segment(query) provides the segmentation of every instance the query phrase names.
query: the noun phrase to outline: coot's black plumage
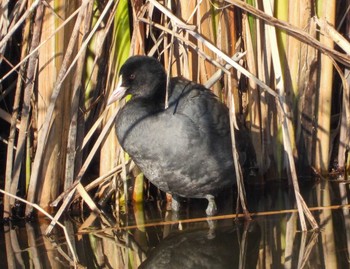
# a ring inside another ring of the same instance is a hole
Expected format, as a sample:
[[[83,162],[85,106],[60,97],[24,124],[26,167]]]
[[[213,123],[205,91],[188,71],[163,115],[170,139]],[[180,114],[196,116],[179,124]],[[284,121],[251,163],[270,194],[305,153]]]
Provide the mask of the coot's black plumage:
[[[206,213],[210,215],[217,213],[214,197],[222,190],[234,184],[235,175],[233,163],[228,108],[218,100],[214,94],[203,86],[182,78],[171,78],[168,96],[169,107],[165,108],[166,78],[165,70],[156,59],[145,56],[133,56],[127,60],[120,70],[120,78],[118,86],[107,103],[109,104],[131,93],[132,97],[120,110],[116,119],[116,131],[118,140],[123,148],[131,157],[150,181],[163,191],[173,194],[173,197],[180,196],[190,198],[208,198],[209,204]],[[178,204],[173,202],[173,209],[178,210]]]

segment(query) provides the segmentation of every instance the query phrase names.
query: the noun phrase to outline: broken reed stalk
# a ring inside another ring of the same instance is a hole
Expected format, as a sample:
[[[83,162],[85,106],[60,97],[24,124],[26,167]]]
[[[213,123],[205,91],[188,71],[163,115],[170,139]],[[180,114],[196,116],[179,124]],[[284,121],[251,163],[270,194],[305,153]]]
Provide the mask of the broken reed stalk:
[[[266,93],[260,92],[257,85],[254,81],[249,79],[247,82],[247,93],[246,102],[250,124],[250,133],[252,142],[256,155],[258,169],[260,174],[264,175],[268,165],[268,158],[266,158],[267,154],[265,147],[266,136],[268,137],[266,125],[267,118],[267,102],[263,97]],[[269,77],[262,72],[269,68],[259,68],[259,66],[267,67],[267,63],[262,61],[264,58],[261,52],[266,50],[265,56],[269,53],[268,46],[263,49],[262,48],[261,36],[263,36],[262,26],[259,20],[254,20],[247,14],[242,14],[242,28],[244,47],[246,53],[245,62],[247,69],[254,75],[269,85],[267,78]]]
[[[80,120],[84,117],[81,109],[84,105],[83,92],[84,87],[83,82],[83,75],[85,71],[86,55],[86,50],[82,53],[82,57],[79,58],[75,72],[75,80],[73,84],[73,91],[72,96],[71,111],[69,121],[70,122],[69,127],[67,145],[67,149],[65,165],[65,170],[64,191],[72,184],[77,171],[81,168],[82,162],[82,150],[84,122]],[[90,30],[90,24],[92,16],[93,6],[91,3],[87,7],[84,22],[81,28],[82,34],[82,41],[84,41],[86,36]]]
[[[276,30],[273,26],[267,25],[265,27],[267,34],[270,41],[270,45],[274,48],[271,50],[276,52],[272,54],[272,59],[276,81],[276,89],[278,93],[279,107],[278,111],[280,115],[282,122],[282,127],[283,143],[285,151],[288,157],[289,171],[293,186],[298,210],[301,227],[301,231],[306,231],[307,228],[304,216],[307,216],[312,227],[314,229],[318,227],[316,222],[312,215],[308,213],[308,208],[304,206],[303,198],[300,194],[298,180],[294,160],[291,138],[294,134],[291,118],[285,115],[290,115],[290,109],[288,106],[284,97],[285,96],[284,83],[284,77],[282,72],[281,61],[280,57],[279,57],[277,41]],[[266,1],[263,1],[264,9],[268,15],[272,15],[272,11],[270,3]]]
[[[16,65],[12,67],[12,69],[5,74],[0,80],[0,83],[6,79],[8,77],[27,61],[32,55],[36,53],[48,42],[59,32],[64,29],[65,26],[77,15],[80,10],[81,7],[80,7],[75,11],[59,26],[55,29],[56,30],[49,35],[45,40],[41,42],[39,46],[38,46],[32,51],[20,60]]]
[[[38,70],[36,82],[36,90],[32,97],[36,102],[32,110],[32,122],[34,123],[33,130],[37,130],[34,142],[38,142],[37,146],[44,140],[45,145],[43,153],[40,157],[41,163],[38,182],[34,185],[35,193],[33,202],[37,202],[42,207],[48,210],[49,201],[58,195],[63,182],[64,174],[64,169],[63,165],[66,152],[67,131],[69,122],[68,117],[70,112],[69,108],[71,91],[69,90],[72,76],[66,81],[61,84],[63,89],[57,97],[53,116],[54,120],[50,123],[50,130],[56,130],[46,133],[41,131],[44,123],[47,109],[50,103],[53,90],[59,76],[58,71],[63,59],[69,38],[64,38],[63,32],[60,32],[44,46],[38,58]],[[63,9],[63,1],[57,1],[56,11],[48,4],[44,9],[40,38],[44,40],[53,32],[56,27],[56,22],[58,25],[66,13],[70,13],[72,6]],[[71,31],[74,24],[73,20],[67,27],[64,32]],[[28,189],[33,188],[30,180]],[[33,195],[30,191],[27,197]],[[76,45],[72,48],[76,51]],[[47,139],[42,138],[47,135]],[[34,167],[34,173],[36,172]]]
[[[350,171],[350,152],[348,148],[350,147],[350,87],[349,89],[350,81],[350,72],[347,68],[345,75],[347,78],[346,84],[345,82],[346,87],[343,87],[343,97],[342,101],[343,107],[341,115],[340,128],[339,147],[338,158],[338,162],[340,169],[344,169],[346,171]]]
[[[339,75],[342,81],[343,89],[342,107],[340,124],[340,128],[339,147],[337,160],[340,169],[350,169],[350,167],[346,167],[346,159],[350,157],[350,156],[346,157],[347,149],[350,145],[350,91],[349,87],[350,79],[349,70],[347,67],[345,70],[345,76],[338,65],[333,61],[333,64]],[[329,37],[341,48],[350,56],[350,43],[341,35],[324,19],[319,19],[315,17],[314,19],[316,23],[320,28],[320,32],[324,35]],[[349,28],[349,26],[346,27]]]
[[[176,33],[170,29],[147,19],[139,18],[139,20],[151,26],[161,30],[162,31],[173,35],[187,46],[191,47],[192,48],[204,59],[208,61],[212,64],[219,69],[218,72],[222,72],[224,73],[226,69],[230,68],[232,65],[228,63],[225,67],[224,67],[214,59],[208,56],[200,47],[196,45],[192,42],[186,39],[181,35]],[[213,84],[215,84],[217,78],[214,78],[219,75],[215,75],[214,77],[210,78],[205,82],[203,83],[205,84],[207,88],[213,86]],[[238,62],[245,54],[246,53],[238,53],[238,54],[233,57],[232,56],[232,61]],[[149,54],[150,57],[153,54]],[[158,46],[158,43],[157,45],[154,46]]]
[[[338,127],[340,129],[337,162],[338,160],[338,168],[340,171],[344,170],[345,180],[346,178],[346,172],[350,170],[349,162],[347,165],[346,160],[350,162],[350,154],[349,150],[350,144],[350,86],[349,88],[350,82],[350,76],[349,71],[350,70],[346,69],[344,74],[341,69],[337,63],[333,61],[333,64],[340,77],[342,81],[343,90],[342,103],[342,107],[340,119]]]
[[[86,191],[90,191],[92,189],[97,187],[103,183],[104,182],[108,180],[114,175],[121,172],[122,168],[122,166],[121,164],[115,167],[105,174],[97,178],[84,187]],[[79,198],[80,196],[78,192],[74,197],[73,200],[75,200]],[[129,165],[130,162],[129,162],[125,165]],[[129,168],[128,170],[130,170]]]
[[[304,268],[305,264],[309,261],[310,255],[314,247],[314,246],[318,240],[318,236],[320,235],[316,232],[312,233],[308,242],[307,243],[307,238],[309,234],[310,233],[304,232],[302,233],[301,234],[301,245],[299,251],[298,259],[298,263],[297,268]]]
[[[238,160],[239,158],[236,146],[235,133],[235,122],[236,122],[234,102],[232,91],[231,82],[231,77],[229,73],[228,77],[229,85],[228,93],[229,103],[228,101],[229,106],[230,128],[231,133],[232,149],[236,179],[238,191],[238,195],[241,206],[246,220],[251,220],[247,206],[246,198],[246,194],[244,185],[243,176],[240,164]],[[237,208],[236,212],[238,215],[238,204],[237,202]]]
[[[118,110],[115,110],[107,122],[103,129],[86,159],[80,171],[72,185],[56,198],[50,205],[54,207],[63,199],[65,199],[63,203],[56,214],[55,217],[46,231],[47,234],[50,233],[56,222],[61,216],[65,211],[71,200],[76,190],[81,183],[80,182],[96,152],[110,131],[112,127],[116,117]],[[91,210],[95,210],[99,213],[98,209],[95,205],[88,196],[87,201],[89,206],[91,206]],[[79,186],[80,194],[87,197],[85,192]]]
[[[290,35],[294,37],[302,42],[311,46],[317,49],[323,53],[347,66],[350,66],[350,56],[339,52],[323,44],[315,38],[301,29],[287,22],[278,19],[265,13],[265,12],[254,7],[242,1],[238,0],[224,0],[230,3],[239,8],[253,15],[262,20],[266,23],[270,25],[274,26],[285,31]]]
[[[62,84],[64,80],[72,69],[76,62],[79,58],[82,53],[86,48],[88,43],[104,18],[106,16],[109,9],[114,2],[111,0],[107,3],[98,21],[95,26],[86,39],[83,43],[80,49],[75,58],[71,62],[71,58],[75,44],[76,39],[79,33],[80,23],[82,20],[86,7],[89,2],[88,0],[85,0],[82,5],[71,37],[69,43],[66,54],[65,54],[58,77],[53,90],[50,103],[45,116],[45,120],[41,130],[43,139],[38,145],[36,153],[34,159],[33,168],[33,172],[31,176],[30,183],[28,190],[28,200],[32,202],[35,198],[36,189],[41,166],[42,164],[42,157],[44,153],[51,124],[53,120],[55,105],[59,95],[62,88]],[[26,209],[26,215],[30,214],[31,208],[27,206]]]
[[[60,208],[56,214],[55,218],[50,225],[46,231],[47,234],[50,233],[55,224],[55,222],[63,213],[66,209],[70,202],[76,189],[78,190],[79,194],[86,203],[87,203],[91,210],[99,214],[100,212],[93,201],[84,188],[80,183],[81,179],[96,153],[102,142],[105,141],[106,137],[110,130],[115,118],[117,111],[110,115],[108,120],[98,138],[81,168],[79,173],[72,184],[66,184],[65,190],[62,194],[57,197],[55,201],[51,203],[51,206],[57,206],[58,202],[64,198],[64,201]],[[111,12],[112,15],[109,18],[105,28],[104,27],[103,32],[100,37],[101,41],[97,50],[95,57],[95,61],[100,58],[102,51],[102,47],[104,40],[105,40],[113,21],[113,16],[116,12],[116,8],[118,7],[118,1],[114,6]],[[100,116],[94,123],[92,127],[86,135],[83,140],[81,149],[84,149],[85,146],[92,137],[96,130],[98,128],[105,117],[108,110],[105,110]],[[82,47],[85,48],[88,42],[92,37],[96,30],[99,26],[102,20],[103,16],[113,2],[109,1],[109,6],[106,6],[101,16],[86,39],[84,41]],[[73,62],[78,59],[79,53]],[[81,53],[85,53],[85,49],[84,51]],[[72,63],[71,67],[74,65]],[[91,187],[91,184],[88,185]]]
[[[30,15],[33,11],[34,12],[39,4],[41,4],[41,0],[36,0],[35,3],[34,1],[30,7],[17,22],[8,32],[3,38],[0,42],[0,48],[2,48],[8,41],[13,35],[15,32],[21,25]]]
[[[13,111],[11,116],[10,125],[10,130],[7,149],[6,160],[5,183],[5,191],[12,194],[16,194],[17,187],[14,193],[11,190],[11,186],[15,180],[13,178],[15,173],[21,170],[21,167],[16,167],[14,164],[14,159],[16,146],[15,145],[16,129],[17,121],[19,113],[22,90],[23,83],[23,79],[18,79],[16,85],[16,90],[14,98]],[[23,39],[21,53],[21,58],[25,56],[29,47],[30,24],[28,19],[24,28],[23,35]],[[11,211],[11,206],[13,203],[13,199],[9,196],[6,195],[4,198],[4,205],[3,218],[11,217],[10,213]],[[19,76],[23,78],[26,70],[26,65],[21,65],[19,72]],[[17,145],[21,145],[18,142]],[[20,146],[23,147],[23,145]]]
[[[20,175],[21,170],[25,154],[27,139],[29,122],[30,122],[31,99],[33,94],[34,82],[36,78],[38,62],[38,53],[34,53],[30,59],[29,59],[25,77],[25,85],[24,89],[23,102],[21,114],[21,118],[19,132],[17,142],[17,149],[14,160],[13,164],[13,168],[10,187],[10,193],[14,195],[17,191]],[[33,25],[34,28],[30,47],[30,51],[34,50],[38,46],[40,42],[40,33],[42,24],[43,14],[43,7],[41,4],[37,9],[35,16],[35,21]],[[9,207],[15,206],[14,205],[15,200],[11,197]],[[12,159],[7,161],[12,163]]]
[[[125,230],[140,229],[151,227],[171,225],[193,223],[212,221],[219,220],[235,219],[240,218],[245,218],[245,214],[241,213],[237,214],[236,213],[232,214],[220,215],[194,218],[187,219],[181,219],[160,221],[156,221],[142,224],[138,225],[137,224],[133,225],[125,226],[103,227],[104,228],[94,230],[94,233],[105,232],[110,230],[121,229]],[[284,215],[298,212],[298,209],[285,209],[283,210],[272,210],[260,212],[250,212],[250,216],[254,218],[258,217],[273,216]],[[321,206],[309,207],[310,212],[314,212],[327,210],[350,209],[350,204],[337,204],[339,205]],[[82,234],[87,233],[91,233],[91,229],[87,228],[87,230],[85,231],[81,229],[78,232]],[[316,229],[315,232],[319,232],[319,229]]]
[[[340,150],[338,154],[338,160],[344,160],[344,162],[338,161],[339,164],[344,163],[345,173],[345,177],[349,179],[350,169],[350,150],[343,150],[347,147],[350,148],[350,94],[350,90],[348,87],[347,92],[344,93],[343,98],[343,105],[344,103],[342,115],[341,125],[342,131],[341,129],[340,143],[344,143],[345,147]],[[350,37],[350,13],[347,11],[346,18],[346,28],[345,35]],[[347,67],[345,70],[346,81],[348,86],[350,85],[350,69]],[[347,10],[349,12],[349,6]]]
[[[257,9],[250,5],[242,1],[232,0],[227,0],[227,1],[238,7],[263,20],[267,23],[275,26],[286,31],[289,35],[294,37],[300,41],[304,44],[307,44],[320,51],[324,54],[333,59],[342,63],[348,67],[350,64],[350,56],[336,51],[331,47],[324,44],[312,36],[303,31],[303,27],[297,27],[287,22],[279,20],[276,18],[269,15],[262,11]],[[329,153],[325,151],[318,155],[319,163],[327,163],[326,157],[328,158]],[[331,7],[325,7],[324,9],[329,16],[330,14],[329,10],[335,10]],[[335,38],[335,42],[342,46],[343,41],[339,38]],[[320,129],[318,133],[323,133],[327,132],[328,126],[327,122],[327,130]],[[331,30],[327,29],[326,31],[331,34],[335,33]],[[330,91],[331,86],[328,86],[328,94]],[[324,79],[329,82],[333,80],[330,79]],[[318,10],[322,10],[322,7],[319,7]],[[346,52],[348,47],[345,42],[346,48]],[[323,26],[327,23],[322,22]],[[333,11],[330,13],[335,14]],[[321,113],[318,114],[322,117]],[[327,5],[326,1],[324,5]],[[332,22],[335,19],[331,19]],[[344,142],[347,144],[349,142]],[[305,6],[302,7],[305,9]],[[346,125],[350,123],[348,122]]]
[[[64,58],[56,81],[52,90],[51,100],[46,112],[44,121],[43,125],[41,129],[41,140],[37,147],[36,153],[34,158],[33,167],[28,190],[27,196],[27,200],[33,203],[37,198],[37,193],[40,187],[38,186],[39,178],[44,176],[41,174],[46,148],[47,143],[50,132],[55,116],[55,109],[56,103],[59,98],[61,91],[64,79],[67,73],[67,69],[71,61],[75,46],[79,33],[81,21],[84,16],[85,9],[83,4],[76,21]],[[28,216],[31,212],[31,207],[27,206],[25,212]]]
[[[331,137],[330,139],[331,131],[331,116],[332,96],[333,92],[332,88],[333,78],[333,63],[331,58],[324,54],[321,54],[320,59],[320,74],[317,101],[317,113],[316,111],[317,125],[316,150],[315,163],[314,165],[315,169],[321,173],[328,173],[330,158],[330,147]],[[336,8],[335,1],[319,1],[318,4],[321,5],[317,7],[317,15],[323,18],[333,24],[335,23],[335,10]],[[334,44],[333,40],[328,37],[321,34],[319,38],[321,43],[330,48],[333,48]]]
[[[122,65],[130,55],[130,44],[131,40],[128,4],[129,1],[125,0],[120,0],[115,3],[113,10],[110,12],[114,15],[111,15],[106,28],[111,27],[113,33],[112,37],[110,31],[104,31],[100,39],[104,41],[99,44],[103,44],[105,40],[112,39],[112,45],[110,53],[106,55],[106,57],[109,63],[107,71],[107,78],[106,80],[107,84],[106,98],[115,87],[119,78],[118,73]],[[117,162],[125,163],[128,158],[126,155],[118,154],[122,151],[120,147],[118,149],[118,143],[114,132],[112,132],[107,135],[105,142],[101,147],[100,153],[99,172],[101,174],[107,173],[115,166]],[[122,179],[125,198],[127,199],[128,177],[122,172]],[[112,184],[117,180],[115,177],[108,191],[110,195],[116,190],[115,186],[118,184]],[[108,110],[104,121],[108,120],[113,110]],[[103,195],[105,197],[111,197],[102,191],[97,196]],[[103,198],[98,202],[103,204],[106,198]],[[111,106],[115,107],[116,104],[120,106],[120,102]],[[119,202],[117,197],[115,197],[116,202]],[[97,48],[97,54],[101,53]],[[126,171],[124,165],[122,170]],[[103,51],[102,45],[100,50]],[[97,73],[96,79],[99,78]],[[104,109],[103,105],[100,109]]]
[[[50,219],[53,220],[54,218],[48,213],[38,205],[34,203],[32,203],[22,198],[7,192],[1,189],[0,188],[0,192],[17,200],[30,206],[38,210],[39,211],[44,215]],[[56,222],[63,230],[68,247],[69,250],[73,257],[74,265],[75,266],[76,266],[78,262],[78,259],[70,239],[70,235],[68,233],[66,228],[61,222],[57,221]]]

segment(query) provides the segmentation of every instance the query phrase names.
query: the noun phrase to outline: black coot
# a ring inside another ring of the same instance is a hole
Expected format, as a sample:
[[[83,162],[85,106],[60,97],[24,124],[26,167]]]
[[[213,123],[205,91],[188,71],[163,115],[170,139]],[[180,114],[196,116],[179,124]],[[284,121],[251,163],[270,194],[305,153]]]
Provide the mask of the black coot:
[[[119,84],[112,94],[108,101],[109,104],[131,93],[132,97],[120,110],[116,119],[116,131],[118,139],[123,149],[127,152],[149,180],[160,189],[173,195],[172,209],[178,211],[179,205],[176,196],[191,198],[206,198],[209,202],[206,212],[209,216],[215,214],[217,209],[214,198],[220,191],[231,186],[235,183],[235,175],[233,164],[228,108],[218,100],[214,94],[203,86],[182,78],[171,78],[168,96],[169,105],[165,109],[166,87],[166,74],[164,68],[156,59],[145,56],[133,56],[127,60],[120,70]]]

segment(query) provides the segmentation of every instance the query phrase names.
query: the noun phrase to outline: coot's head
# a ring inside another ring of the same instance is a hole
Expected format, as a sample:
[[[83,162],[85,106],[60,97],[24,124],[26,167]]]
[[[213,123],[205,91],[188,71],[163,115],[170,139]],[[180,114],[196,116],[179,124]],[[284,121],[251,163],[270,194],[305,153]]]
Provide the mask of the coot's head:
[[[146,56],[133,56],[128,59],[120,69],[119,80],[118,85],[111,95],[108,101],[108,105],[130,94],[132,95],[132,98],[144,98],[156,101],[164,101],[166,82],[166,74],[162,65],[154,58]]]

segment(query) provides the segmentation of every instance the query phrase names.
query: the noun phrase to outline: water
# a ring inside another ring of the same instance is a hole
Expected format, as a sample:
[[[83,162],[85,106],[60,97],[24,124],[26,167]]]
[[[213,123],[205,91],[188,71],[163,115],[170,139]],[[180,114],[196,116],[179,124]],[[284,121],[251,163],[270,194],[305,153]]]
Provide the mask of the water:
[[[350,223],[348,202],[349,184],[320,182],[301,186],[302,194],[312,213],[320,227],[319,231],[300,232],[298,213],[294,209],[293,191],[287,187],[272,183],[262,187],[247,190],[248,207],[253,216],[251,221],[245,221],[243,217],[234,218],[234,203],[225,197],[219,204],[219,215],[212,218],[207,218],[204,211],[206,206],[205,202],[193,200],[185,203],[179,215],[166,211],[166,205],[156,201],[128,208],[128,214],[119,214],[107,213],[101,218],[94,215],[67,217],[62,222],[66,228],[79,261],[79,266],[89,268],[178,268],[274,268],[350,268]],[[50,238],[43,236],[49,224],[49,220],[41,218],[32,223],[20,223],[2,226],[0,236],[0,268],[68,268],[73,265],[73,259],[67,248],[67,242],[60,227],[56,227]]]

